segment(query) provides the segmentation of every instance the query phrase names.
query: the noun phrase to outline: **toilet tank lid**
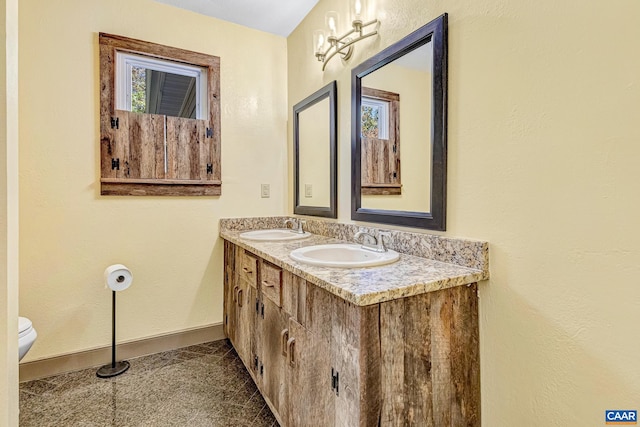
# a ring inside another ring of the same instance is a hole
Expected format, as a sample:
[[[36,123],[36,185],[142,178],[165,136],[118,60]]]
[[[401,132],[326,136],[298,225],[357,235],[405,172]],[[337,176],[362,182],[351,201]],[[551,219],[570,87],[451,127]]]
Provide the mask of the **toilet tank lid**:
[[[18,332],[20,333],[25,331],[32,327],[32,323],[30,319],[23,317],[19,317],[19,328]]]

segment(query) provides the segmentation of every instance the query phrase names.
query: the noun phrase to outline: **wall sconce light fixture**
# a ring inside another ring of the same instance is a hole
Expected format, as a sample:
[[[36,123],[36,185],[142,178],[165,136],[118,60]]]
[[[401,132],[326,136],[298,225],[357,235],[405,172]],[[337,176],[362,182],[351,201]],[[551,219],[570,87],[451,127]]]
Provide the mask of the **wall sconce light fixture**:
[[[380,20],[374,19],[363,23],[363,16],[366,16],[367,8],[367,0],[352,0],[351,7],[352,27],[350,31],[338,37],[337,28],[339,20],[339,16],[338,12],[332,11],[328,12],[325,17],[325,23],[328,30],[316,30],[313,34],[313,44],[316,57],[318,61],[323,62],[322,70],[324,71],[329,60],[338,54],[345,60],[349,59],[353,52],[354,44],[366,38],[377,35],[380,24]],[[364,32],[368,27],[372,27],[368,32]]]

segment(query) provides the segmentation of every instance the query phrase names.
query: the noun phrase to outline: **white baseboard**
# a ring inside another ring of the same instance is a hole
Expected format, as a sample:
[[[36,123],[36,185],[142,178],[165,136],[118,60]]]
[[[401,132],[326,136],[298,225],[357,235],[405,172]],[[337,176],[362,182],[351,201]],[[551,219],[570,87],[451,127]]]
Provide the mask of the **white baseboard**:
[[[170,350],[217,340],[225,338],[222,323],[205,327],[187,330],[179,332],[117,344],[117,360],[124,360]],[[104,365],[111,362],[111,345],[99,348],[22,363],[19,367],[19,376],[20,382],[28,381],[68,372]]]

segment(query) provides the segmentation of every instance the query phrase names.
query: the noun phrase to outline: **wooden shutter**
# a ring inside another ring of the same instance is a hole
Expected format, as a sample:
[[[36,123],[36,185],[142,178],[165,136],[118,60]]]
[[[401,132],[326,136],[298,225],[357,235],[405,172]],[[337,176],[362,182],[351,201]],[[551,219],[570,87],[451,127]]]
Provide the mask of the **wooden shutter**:
[[[170,196],[195,195],[216,196],[221,194],[220,123],[220,58],[213,56],[115,35],[99,33],[100,61],[100,123],[101,195],[147,195]],[[118,50],[195,65],[207,69],[207,88],[208,120],[187,119],[115,110],[115,57]]]

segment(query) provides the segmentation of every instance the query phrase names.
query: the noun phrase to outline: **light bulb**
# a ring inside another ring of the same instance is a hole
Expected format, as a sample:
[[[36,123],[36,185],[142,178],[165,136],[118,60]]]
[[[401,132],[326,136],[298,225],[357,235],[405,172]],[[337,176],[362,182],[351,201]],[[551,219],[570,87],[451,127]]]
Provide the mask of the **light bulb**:
[[[366,14],[367,10],[367,0],[351,0],[351,15],[353,21],[361,21]]]
[[[337,32],[337,27],[339,18],[339,14],[335,11],[331,11],[327,13],[325,18],[326,24],[329,30],[329,36],[335,37]]]
[[[316,30],[313,34],[313,39],[314,53],[318,54],[319,53],[323,53],[325,42],[325,35],[323,30]]]

